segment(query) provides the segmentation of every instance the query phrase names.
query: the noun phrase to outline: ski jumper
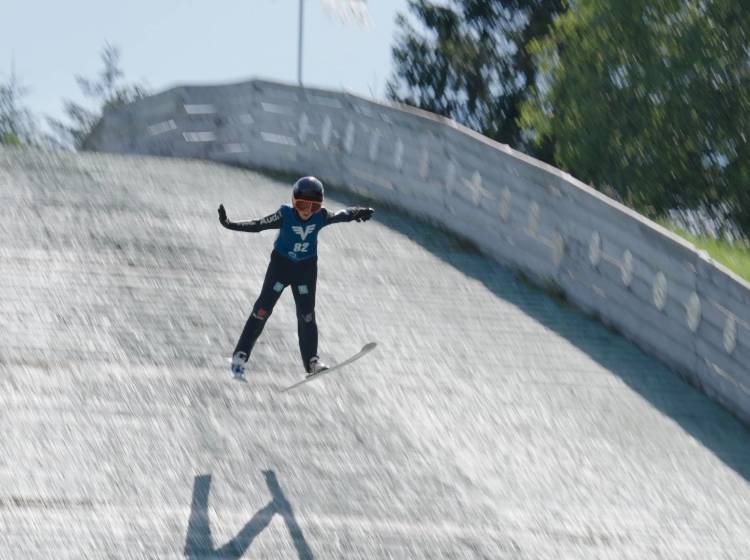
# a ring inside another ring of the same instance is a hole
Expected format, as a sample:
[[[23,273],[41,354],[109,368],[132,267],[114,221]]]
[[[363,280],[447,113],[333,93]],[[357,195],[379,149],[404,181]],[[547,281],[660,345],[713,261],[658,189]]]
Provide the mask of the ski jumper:
[[[282,205],[277,212],[260,219],[243,222],[228,222],[225,227],[235,231],[257,232],[270,229],[279,229],[261,291],[254,305],[235,348],[234,353],[243,352],[249,357],[254,346],[284,289],[291,285],[296,308],[299,346],[303,363],[306,368],[311,357],[317,356],[318,330],[315,315],[315,298],[317,278],[317,236],[322,228],[335,223],[351,221],[357,217],[358,208],[349,208],[333,213],[324,208],[313,214],[304,221],[290,205]]]

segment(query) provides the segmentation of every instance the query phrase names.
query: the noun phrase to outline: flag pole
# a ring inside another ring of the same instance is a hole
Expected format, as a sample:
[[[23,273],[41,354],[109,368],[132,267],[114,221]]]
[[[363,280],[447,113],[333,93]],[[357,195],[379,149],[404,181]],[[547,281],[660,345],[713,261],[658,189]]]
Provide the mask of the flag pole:
[[[299,18],[298,41],[298,83],[301,88],[302,86],[302,74],[303,52],[302,54],[303,46],[303,33],[304,5],[304,0],[299,0]]]

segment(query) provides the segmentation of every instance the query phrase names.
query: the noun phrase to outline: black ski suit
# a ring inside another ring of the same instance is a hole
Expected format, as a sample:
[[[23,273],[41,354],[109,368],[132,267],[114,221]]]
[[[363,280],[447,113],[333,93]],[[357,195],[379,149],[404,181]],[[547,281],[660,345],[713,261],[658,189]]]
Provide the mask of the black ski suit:
[[[233,353],[243,352],[249,358],[254,346],[284,289],[291,284],[297,314],[299,346],[304,368],[309,371],[309,360],[317,355],[318,331],[315,315],[315,300],[317,277],[317,235],[323,227],[336,223],[366,220],[371,217],[373,210],[369,208],[352,207],[333,213],[323,208],[306,220],[302,220],[298,213],[291,206],[283,205],[278,211],[261,219],[240,222],[222,221],[222,225],[230,230],[250,232],[258,232],[270,229],[279,229],[261,291],[254,305]],[[222,217],[223,206],[219,211]]]

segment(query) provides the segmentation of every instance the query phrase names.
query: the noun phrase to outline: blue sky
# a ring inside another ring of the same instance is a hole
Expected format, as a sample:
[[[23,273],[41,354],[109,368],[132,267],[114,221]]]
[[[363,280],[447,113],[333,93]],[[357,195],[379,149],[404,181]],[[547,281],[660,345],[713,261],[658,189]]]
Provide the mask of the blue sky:
[[[7,80],[14,60],[17,77],[31,90],[23,102],[38,116],[62,117],[62,98],[83,101],[74,75],[93,78],[101,68],[100,53],[106,41],[120,48],[125,79],[144,83],[154,92],[178,85],[234,82],[257,77],[297,83],[297,42],[298,0],[132,0],[115,2],[103,0],[3,0],[0,15],[0,80]],[[391,49],[396,31],[395,20],[397,12],[406,13],[407,0],[368,0],[367,5],[370,21],[368,28],[344,23],[325,7],[326,0],[305,0],[305,26],[304,81],[306,85],[343,89],[375,98],[383,98],[385,83],[391,73]]]

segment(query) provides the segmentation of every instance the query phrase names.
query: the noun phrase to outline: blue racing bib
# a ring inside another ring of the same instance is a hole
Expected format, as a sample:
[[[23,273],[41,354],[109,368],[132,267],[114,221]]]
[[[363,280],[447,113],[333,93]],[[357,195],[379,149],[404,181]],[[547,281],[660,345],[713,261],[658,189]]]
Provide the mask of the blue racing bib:
[[[279,210],[282,214],[283,222],[274,244],[274,249],[283,256],[293,261],[303,261],[317,256],[317,236],[324,223],[324,212],[320,211],[315,213],[307,221],[302,221],[291,206],[283,204]]]

